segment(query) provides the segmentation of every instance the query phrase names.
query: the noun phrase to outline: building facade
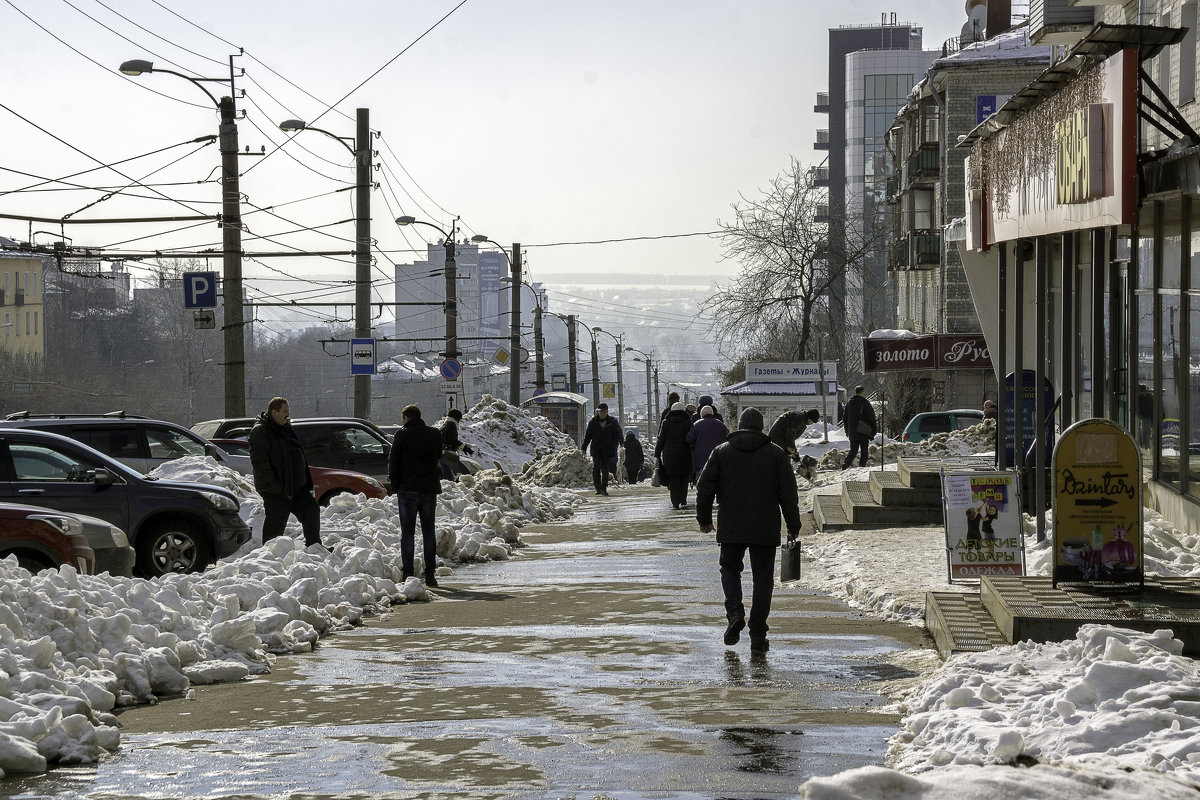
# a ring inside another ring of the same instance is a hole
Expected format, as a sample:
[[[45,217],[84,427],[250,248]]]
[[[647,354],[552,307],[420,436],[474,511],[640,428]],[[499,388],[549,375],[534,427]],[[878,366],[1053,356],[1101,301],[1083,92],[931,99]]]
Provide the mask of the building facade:
[[[16,250],[1,250],[0,255],[0,351],[10,355],[19,363],[32,369],[39,369],[44,362],[45,352],[44,280],[41,256]],[[4,239],[5,244],[12,246],[17,244]]]

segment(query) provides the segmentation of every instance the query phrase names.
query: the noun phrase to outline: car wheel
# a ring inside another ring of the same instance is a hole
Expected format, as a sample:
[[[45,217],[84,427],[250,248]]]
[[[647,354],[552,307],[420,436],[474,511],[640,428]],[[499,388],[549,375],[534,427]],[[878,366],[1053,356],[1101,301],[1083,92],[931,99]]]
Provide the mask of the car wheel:
[[[56,569],[58,565],[47,558],[41,555],[25,552],[16,553],[19,566],[33,574],[48,569]],[[10,553],[0,554],[0,559],[7,557]]]
[[[199,572],[212,560],[207,538],[201,535],[194,524],[180,520],[171,520],[156,524],[138,537],[138,563],[141,570],[147,577],[158,577],[172,572],[179,573]]]

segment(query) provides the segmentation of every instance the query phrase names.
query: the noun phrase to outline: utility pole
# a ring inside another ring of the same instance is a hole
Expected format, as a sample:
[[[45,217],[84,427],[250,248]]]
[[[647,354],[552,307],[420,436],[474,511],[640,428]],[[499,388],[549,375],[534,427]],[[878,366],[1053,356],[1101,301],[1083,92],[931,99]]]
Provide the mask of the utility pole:
[[[654,420],[654,410],[651,401],[652,384],[651,369],[651,358],[648,354],[645,359],[646,398],[647,428],[647,440],[649,442],[650,430]]]
[[[522,272],[521,249],[520,243],[514,243],[511,265],[510,338],[509,391],[509,404],[517,407],[520,403],[520,376],[521,362],[520,327]]]
[[[540,389],[545,389],[544,358],[544,341],[542,333],[542,322],[543,312],[540,295],[535,292],[534,329],[536,367],[535,378],[535,388]]]
[[[576,328],[576,315],[567,315],[568,335],[569,361],[569,378],[570,384],[569,391],[573,392],[577,392],[577,356],[576,347],[577,343]]]
[[[245,360],[242,258],[238,144],[235,103],[232,96],[226,96],[217,101],[220,114],[219,139],[222,168],[222,217],[223,277],[222,281],[225,397],[225,413],[227,417],[245,417]],[[232,89],[232,60],[231,56],[231,95]]]
[[[455,256],[456,218],[444,243],[445,251],[445,278],[446,294],[445,327],[446,351],[443,355],[447,358],[456,358],[459,354],[457,343],[457,278]]]
[[[592,385],[593,403],[593,411],[599,404],[600,400],[599,377],[599,371],[597,345],[597,338],[595,332],[591,331],[591,338]]]
[[[371,178],[372,156],[368,108],[357,108],[356,159],[355,280],[355,338],[371,338],[370,311],[371,217],[370,203],[372,184]],[[354,417],[369,419],[371,412],[371,393],[372,375],[362,374],[354,376]]]
[[[626,423],[624,415],[624,396],[622,370],[623,358],[623,342],[619,336],[615,345],[617,380],[618,418],[622,425]]]
[[[654,372],[654,385],[655,407],[655,416],[656,420],[660,420],[662,415],[661,412],[661,401],[660,380],[658,367],[655,365]]]

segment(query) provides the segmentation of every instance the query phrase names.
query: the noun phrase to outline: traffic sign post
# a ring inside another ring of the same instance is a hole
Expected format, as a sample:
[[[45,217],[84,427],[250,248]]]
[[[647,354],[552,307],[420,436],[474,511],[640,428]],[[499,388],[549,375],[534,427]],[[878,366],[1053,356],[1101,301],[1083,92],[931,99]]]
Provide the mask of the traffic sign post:
[[[203,272],[183,272],[184,298],[185,309],[216,308],[217,282],[217,273],[213,270]]]
[[[450,357],[443,360],[440,365],[440,373],[445,380],[450,381],[455,381],[462,375],[462,364],[458,359]]]
[[[376,373],[375,342],[374,338],[351,339],[351,375],[372,375]]]
[[[535,402],[540,403],[546,402],[546,400],[543,396],[549,392],[544,387],[540,387],[533,390],[532,396]]]

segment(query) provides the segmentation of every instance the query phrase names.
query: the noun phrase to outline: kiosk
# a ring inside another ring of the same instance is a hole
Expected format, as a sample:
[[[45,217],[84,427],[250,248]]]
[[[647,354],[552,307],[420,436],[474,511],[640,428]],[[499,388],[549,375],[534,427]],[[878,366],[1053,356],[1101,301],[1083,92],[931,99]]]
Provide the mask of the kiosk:
[[[534,410],[550,420],[554,426],[572,438],[577,446],[581,446],[587,423],[586,410],[588,399],[583,395],[565,391],[550,391],[521,402],[522,407]]]

